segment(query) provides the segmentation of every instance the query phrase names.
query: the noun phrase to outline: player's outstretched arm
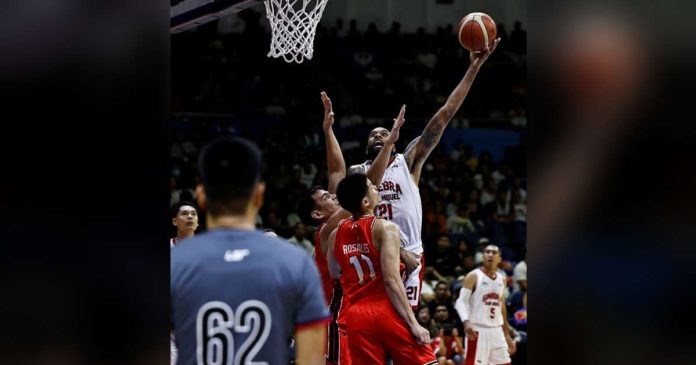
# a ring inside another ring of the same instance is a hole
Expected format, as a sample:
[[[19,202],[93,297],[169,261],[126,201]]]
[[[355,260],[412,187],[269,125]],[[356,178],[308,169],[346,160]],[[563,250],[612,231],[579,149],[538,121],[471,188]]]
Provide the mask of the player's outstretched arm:
[[[477,276],[472,270],[464,279],[462,288],[460,290],[460,294],[455,303],[455,309],[459,316],[461,321],[462,321],[466,337],[471,340],[476,339],[476,334],[471,326],[469,321],[470,315],[470,297],[472,293],[476,288]]]
[[[348,168],[348,174],[359,173],[364,173],[374,185],[380,185],[382,181],[382,178],[390,160],[392,148],[398,139],[399,135],[399,131],[405,120],[404,118],[406,106],[403,105],[398,116],[394,119],[394,123],[389,137],[384,140],[384,145],[368,169],[366,170],[364,165],[360,164],[352,165]]]
[[[412,176],[415,182],[418,183],[423,164],[439,141],[446,127],[461,106],[468,93],[481,66],[488,58],[498,45],[500,38],[498,38],[491,47],[483,51],[477,53],[471,52],[470,57],[471,62],[467,71],[464,76],[449,96],[446,102],[436,113],[427,124],[418,140],[413,144],[411,149],[407,149],[404,154]]]
[[[390,160],[392,149],[399,137],[399,131],[405,120],[406,105],[403,105],[398,115],[394,120],[392,128],[388,137],[383,140],[384,144],[377,156],[368,169],[366,175],[373,184],[379,186],[381,183],[385,172]]]
[[[326,325],[318,325],[297,330],[295,334],[296,352],[296,363],[303,365],[324,365],[324,349],[326,346]]]
[[[379,247],[380,253],[380,261],[384,284],[390,301],[395,310],[408,326],[419,344],[430,343],[430,339],[429,332],[418,323],[409,304],[404,286],[399,273],[399,258],[400,236],[398,227],[393,223],[378,219],[373,230],[373,239]]]
[[[324,107],[324,113],[323,128],[325,139],[327,157],[328,179],[329,180],[328,189],[329,193],[334,194],[338,183],[345,177],[346,171],[346,167],[343,155],[336,137],[333,131],[334,117],[331,100],[323,90],[321,93],[321,97]]]

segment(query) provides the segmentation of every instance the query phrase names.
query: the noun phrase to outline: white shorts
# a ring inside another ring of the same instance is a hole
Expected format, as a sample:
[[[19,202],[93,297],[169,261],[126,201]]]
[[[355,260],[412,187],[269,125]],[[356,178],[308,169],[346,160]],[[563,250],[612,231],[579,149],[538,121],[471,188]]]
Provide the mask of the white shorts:
[[[503,333],[502,327],[484,327],[472,325],[473,329],[478,335],[475,340],[471,340],[467,339],[466,343],[465,358],[465,365],[494,365],[511,364],[511,359],[508,350],[508,346]]]
[[[177,361],[178,351],[175,342],[175,337],[173,332],[171,332],[170,335],[170,364],[172,365],[176,365]]]
[[[421,294],[421,290],[422,280],[424,272],[424,257],[421,253],[420,260],[420,264],[409,276],[404,279],[404,284],[406,291],[408,301],[410,305],[414,310],[418,307]]]

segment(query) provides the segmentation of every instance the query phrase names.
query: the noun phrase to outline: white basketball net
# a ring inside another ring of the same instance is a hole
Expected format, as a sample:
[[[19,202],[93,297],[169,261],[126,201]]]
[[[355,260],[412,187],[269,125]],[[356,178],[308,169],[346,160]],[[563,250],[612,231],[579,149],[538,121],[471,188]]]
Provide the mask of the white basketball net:
[[[288,63],[292,62],[301,63],[306,59],[311,59],[313,55],[313,46],[316,27],[320,20],[326,4],[328,0],[265,0],[266,14],[271,27],[272,35],[270,50],[267,56],[276,58],[281,57]]]

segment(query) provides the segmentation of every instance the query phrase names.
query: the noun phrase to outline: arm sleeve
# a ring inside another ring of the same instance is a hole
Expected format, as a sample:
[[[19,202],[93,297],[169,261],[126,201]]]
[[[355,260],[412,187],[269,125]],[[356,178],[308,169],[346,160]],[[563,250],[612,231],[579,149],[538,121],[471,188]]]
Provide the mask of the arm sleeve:
[[[303,255],[303,262],[299,269],[298,281],[297,285],[298,289],[298,306],[294,320],[296,328],[310,326],[316,324],[325,323],[329,318],[329,313],[327,308],[319,275],[317,268],[308,255]]]
[[[459,297],[456,301],[455,305],[455,309],[457,312],[462,322],[469,320],[469,301],[472,291],[466,288],[461,288]]]

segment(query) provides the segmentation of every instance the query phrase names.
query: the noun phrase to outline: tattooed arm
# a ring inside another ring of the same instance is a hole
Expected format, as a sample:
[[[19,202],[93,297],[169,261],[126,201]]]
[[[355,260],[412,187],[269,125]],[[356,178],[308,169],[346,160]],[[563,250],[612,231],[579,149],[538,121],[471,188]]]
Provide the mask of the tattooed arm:
[[[412,141],[404,152],[405,158],[413,179],[417,184],[420,179],[421,170],[425,161],[440,140],[445,129],[462,104],[467,95],[480,68],[497,46],[499,40],[498,38],[490,48],[477,53],[471,52],[470,57],[471,63],[465,75],[458,84],[449,96],[446,102],[431,119],[426,126],[421,135]]]

